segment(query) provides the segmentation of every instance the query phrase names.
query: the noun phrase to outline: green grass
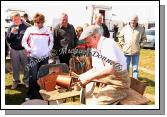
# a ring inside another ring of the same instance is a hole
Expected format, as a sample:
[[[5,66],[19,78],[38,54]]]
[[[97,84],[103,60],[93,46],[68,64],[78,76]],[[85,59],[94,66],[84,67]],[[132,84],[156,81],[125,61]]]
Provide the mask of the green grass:
[[[150,100],[150,103],[148,104],[155,104],[155,99],[154,101],[155,97],[155,73],[154,75],[155,69],[155,54],[154,50],[150,49],[141,49],[139,63],[139,67],[145,68],[145,69],[154,72],[152,73],[147,73],[147,71],[142,71],[144,70],[139,69],[139,79],[140,81],[145,83],[147,86],[145,90],[144,95],[145,96]],[[132,71],[130,71],[130,75],[132,76]]]
[[[150,70],[155,71],[155,50],[149,49],[141,49],[139,61],[139,66]]]
[[[11,88],[13,81],[12,82],[13,78],[12,80],[12,74],[8,74],[10,73],[6,74],[5,87],[5,104],[8,105],[19,105],[24,102],[24,100],[26,96],[27,88],[25,88],[25,85],[24,87],[23,83],[21,83],[19,84],[17,89],[13,90]],[[20,75],[20,76],[22,80],[23,75]]]
[[[144,94],[149,100],[150,98],[150,103],[148,104],[155,104],[155,50],[149,49],[142,49],[140,55],[141,55],[140,58],[139,66],[140,66],[147,69],[151,71],[153,71],[154,74],[150,74],[142,71],[140,69],[139,74],[139,80],[147,84],[147,86]]]
[[[154,104],[155,102],[154,98],[155,99],[154,95],[155,97],[155,86],[154,75],[151,75],[144,72],[140,71],[139,79],[140,81],[145,83],[147,86],[145,90],[144,95],[145,96],[150,100],[150,103],[148,104]]]
[[[24,102],[24,97],[25,99],[27,90],[23,84],[22,82],[16,90],[12,90],[10,89],[12,84],[12,74],[10,73],[9,75],[9,73],[5,75],[5,104],[8,105],[19,105]],[[139,69],[139,79],[140,81],[145,83],[147,86],[145,91],[144,94],[149,100],[150,98],[150,105],[155,103],[154,97],[155,91],[155,78],[154,74],[151,74],[146,72]],[[155,64],[154,55],[155,57],[154,50],[148,49],[142,49],[140,54],[140,58],[139,67],[141,67],[145,68],[154,72]],[[73,98],[68,98],[66,101],[67,103],[72,104],[78,104],[79,100],[79,97],[76,97],[75,100],[75,102],[71,102],[73,101]],[[9,63],[5,64],[9,66]],[[21,80],[23,76],[21,74]],[[130,70],[130,74],[131,76],[131,72]]]

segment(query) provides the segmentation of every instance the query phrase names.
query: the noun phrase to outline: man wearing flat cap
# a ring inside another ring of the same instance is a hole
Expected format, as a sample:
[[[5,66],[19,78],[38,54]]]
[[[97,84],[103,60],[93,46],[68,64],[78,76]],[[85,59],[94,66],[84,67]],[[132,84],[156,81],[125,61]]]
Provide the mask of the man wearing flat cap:
[[[95,26],[88,26],[82,33],[79,39],[80,40],[85,40],[86,43],[88,47],[92,48],[91,55],[92,53],[92,64],[93,68],[79,76],[79,79],[83,85],[86,85],[87,98],[86,99],[86,104],[105,105],[109,105],[119,101],[127,96],[127,92],[130,86],[130,79],[128,75],[126,64],[126,59],[122,51],[121,50],[114,41],[114,40],[104,37],[99,33],[99,28]],[[99,82],[104,85],[100,85],[96,91],[95,89],[95,85],[92,84],[95,82]]]

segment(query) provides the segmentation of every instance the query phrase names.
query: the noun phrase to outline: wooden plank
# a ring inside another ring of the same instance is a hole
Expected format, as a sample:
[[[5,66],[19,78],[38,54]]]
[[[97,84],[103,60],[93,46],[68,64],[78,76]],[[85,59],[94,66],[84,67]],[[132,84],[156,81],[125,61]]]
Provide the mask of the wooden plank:
[[[143,83],[142,83],[139,81],[133,78],[131,78],[131,89],[129,89],[128,93],[128,97],[122,100],[121,100],[119,104],[124,105],[143,105],[148,103],[150,101],[145,97],[143,95],[146,85]],[[40,93],[44,100],[49,101],[57,100],[60,99],[64,99],[70,97],[72,97],[80,95],[80,91],[74,91],[76,90],[69,91],[65,90],[61,92],[57,90],[52,91],[48,92],[45,90],[40,90]]]
[[[129,89],[128,93],[128,97],[127,97],[119,102],[121,103],[119,104],[124,105],[143,105],[148,104],[149,100],[145,97],[134,90],[133,89]]]
[[[146,84],[138,80],[131,77],[131,86],[130,87],[142,95],[143,95],[146,87]]]
[[[80,91],[75,91],[75,90],[64,92],[61,93],[56,90],[48,92],[45,90],[41,90],[39,91],[44,100],[51,101],[55,100],[62,99],[70,97],[72,97],[80,95]]]

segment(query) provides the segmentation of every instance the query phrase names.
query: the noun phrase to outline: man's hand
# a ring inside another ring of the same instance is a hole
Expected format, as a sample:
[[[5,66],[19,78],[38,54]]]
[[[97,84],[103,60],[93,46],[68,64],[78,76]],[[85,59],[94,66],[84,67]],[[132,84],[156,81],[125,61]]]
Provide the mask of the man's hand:
[[[15,33],[13,34],[17,33],[18,29],[18,27],[14,27],[11,29],[11,33]]]
[[[85,75],[80,75],[78,79],[79,79],[80,83],[82,83],[82,85],[85,85],[89,83],[90,81],[87,76],[86,78]]]

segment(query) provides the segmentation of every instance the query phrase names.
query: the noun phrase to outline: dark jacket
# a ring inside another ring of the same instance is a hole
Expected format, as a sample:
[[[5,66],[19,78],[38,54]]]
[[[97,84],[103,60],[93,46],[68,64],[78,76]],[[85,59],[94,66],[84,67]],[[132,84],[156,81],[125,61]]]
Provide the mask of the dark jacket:
[[[59,26],[61,25],[59,23],[54,29],[54,44],[53,49],[57,50],[62,48],[64,47],[63,42],[66,46],[66,44],[68,45],[68,49],[71,49],[76,47],[77,41],[78,40],[76,35],[75,30],[73,26],[74,25],[68,24],[67,28]]]
[[[9,47],[6,39],[5,40],[5,58],[7,56],[9,51]],[[5,31],[5,39],[6,37],[7,31],[6,33]]]
[[[16,34],[11,33],[11,29],[17,25],[14,25],[14,24],[10,26],[7,32],[6,39],[12,49],[18,50],[22,50],[25,48],[23,47],[21,41],[22,43],[22,38],[24,34],[24,33],[26,30],[28,26],[29,25],[26,25],[23,21],[19,26],[18,33]]]
[[[109,38],[110,36],[110,34],[107,26],[103,23],[102,25],[104,33],[103,32],[103,36]]]

